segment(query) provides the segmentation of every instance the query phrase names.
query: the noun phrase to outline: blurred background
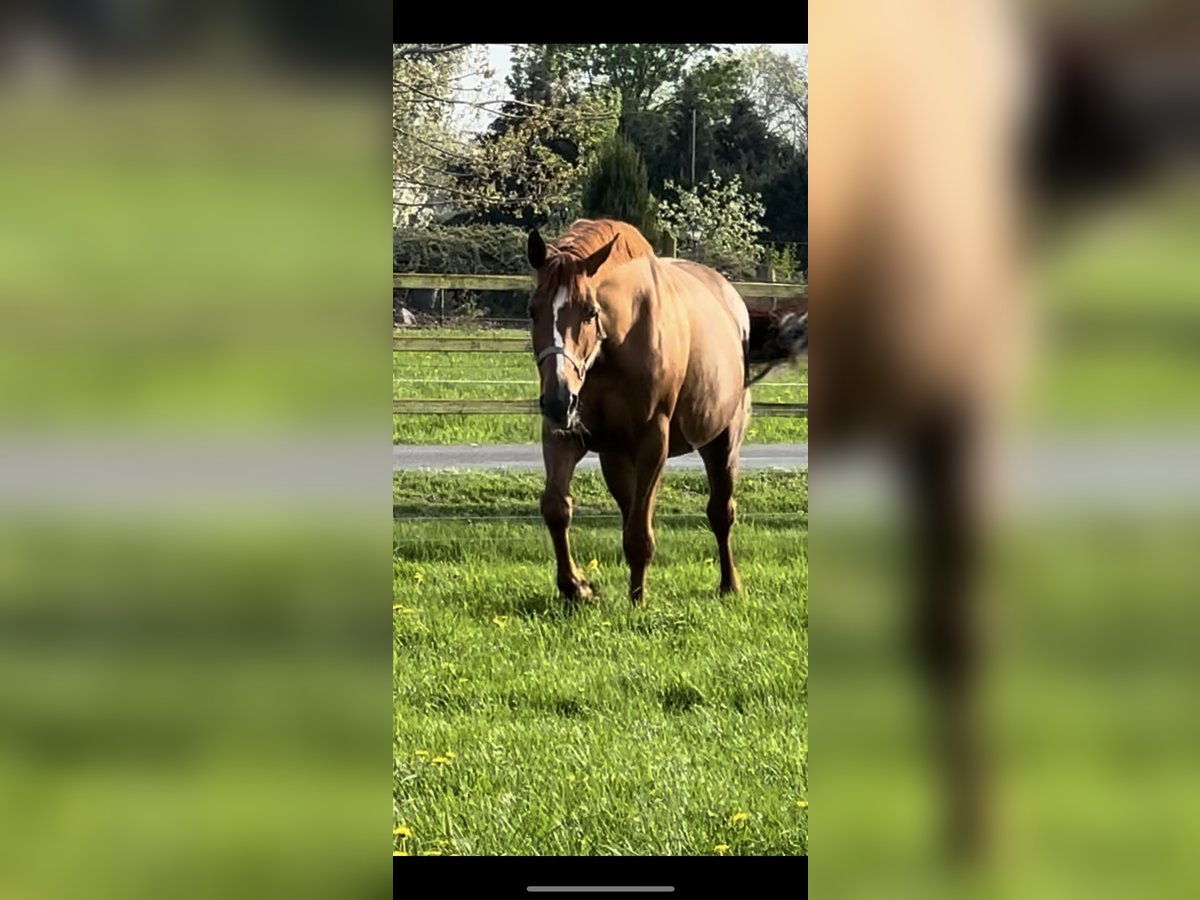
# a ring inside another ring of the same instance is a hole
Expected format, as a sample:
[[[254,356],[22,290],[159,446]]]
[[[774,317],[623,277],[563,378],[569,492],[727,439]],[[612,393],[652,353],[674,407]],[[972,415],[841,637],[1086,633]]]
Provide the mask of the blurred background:
[[[981,610],[986,659],[977,704],[987,766],[991,842],[973,861],[951,855],[944,839],[947,786],[934,748],[938,709],[923,690],[911,653],[912,529],[906,479],[870,440],[835,459],[814,452],[810,472],[812,804],[811,890],[823,896],[1190,896],[1196,892],[1200,736],[1195,715],[1200,531],[1200,25],[1193,7],[1171,3],[941,4],[818,3],[811,4],[811,284],[818,308],[845,298],[823,296],[823,211],[857,199],[924,190],[928,201],[906,205],[882,239],[930,230],[948,185],[969,192],[979,227],[1000,233],[1011,209],[1013,243],[973,257],[982,296],[999,282],[1015,285],[980,349],[998,349],[1009,364],[1012,404],[987,411],[1002,426],[988,440],[998,467]],[[822,126],[880,142],[872,151],[823,156]],[[946,237],[929,271],[945,272],[978,246],[964,231]],[[819,318],[810,366],[818,395],[823,383]],[[988,175],[964,183],[958,173],[986,157]],[[994,62],[989,79],[974,78],[985,55]],[[968,310],[979,298],[966,291],[952,305]]]
[[[0,18],[0,600],[0,896],[33,898],[77,896],[360,896],[387,892],[390,596],[388,259],[388,54],[390,6],[382,4],[169,4],[76,1],[7,4]]]

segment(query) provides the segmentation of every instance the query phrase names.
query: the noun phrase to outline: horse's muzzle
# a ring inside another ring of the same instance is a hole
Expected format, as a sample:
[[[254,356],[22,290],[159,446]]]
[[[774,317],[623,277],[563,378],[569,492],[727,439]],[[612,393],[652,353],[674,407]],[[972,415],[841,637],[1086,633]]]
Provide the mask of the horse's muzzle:
[[[561,384],[553,389],[542,394],[539,403],[543,415],[552,424],[561,428],[568,427],[571,419],[575,417],[578,406],[578,395]]]

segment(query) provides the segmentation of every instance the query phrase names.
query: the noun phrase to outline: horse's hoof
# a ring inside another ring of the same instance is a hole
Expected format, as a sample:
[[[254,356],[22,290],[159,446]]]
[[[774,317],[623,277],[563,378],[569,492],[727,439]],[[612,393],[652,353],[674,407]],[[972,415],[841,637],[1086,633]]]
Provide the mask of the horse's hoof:
[[[741,593],[742,586],[740,577],[735,573],[733,577],[728,581],[722,581],[719,588],[719,592],[721,596]]]
[[[596,595],[594,588],[587,582],[581,579],[577,579],[570,582],[559,584],[560,591],[566,599],[572,602],[586,602],[594,599]]]

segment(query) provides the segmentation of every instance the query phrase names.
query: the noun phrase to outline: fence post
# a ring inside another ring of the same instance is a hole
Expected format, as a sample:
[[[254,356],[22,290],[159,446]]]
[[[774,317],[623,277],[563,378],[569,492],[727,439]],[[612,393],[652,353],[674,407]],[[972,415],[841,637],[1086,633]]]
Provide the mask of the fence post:
[[[763,282],[775,283],[776,279],[776,273],[773,265],[768,262],[759,262],[756,268],[756,279]],[[778,307],[778,297],[770,297],[773,311]]]

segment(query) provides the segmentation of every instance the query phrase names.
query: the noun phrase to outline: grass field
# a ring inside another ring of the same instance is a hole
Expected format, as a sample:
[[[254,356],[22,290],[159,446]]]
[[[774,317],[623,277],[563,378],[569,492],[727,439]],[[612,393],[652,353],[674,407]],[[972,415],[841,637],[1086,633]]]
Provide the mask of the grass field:
[[[701,473],[670,473],[664,485],[656,519],[658,553],[650,572],[645,606],[630,608],[616,510],[597,473],[578,472],[573,487],[578,519],[573,530],[575,559],[599,588],[598,601],[570,612],[554,592],[552,551],[537,512],[539,474],[399,473],[394,479],[394,845],[397,853],[491,855],[790,855],[807,853],[807,476],[803,473],[752,473],[742,478],[734,546],[746,589],[736,598],[718,598],[714,542],[705,522],[706,484]]]
[[[419,398],[527,400],[537,398],[536,371],[531,356],[522,353],[438,352],[393,352],[393,397],[399,399]],[[393,441],[398,444],[537,443],[540,439],[541,420],[534,416],[508,415],[397,415],[393,417]],[[807,398],[807,383],[807,370],[779,368],[752,389],[755,400],[770,402],[804,402]],[[807,418],[753,418],[747,436],[747,442],[803,442],[807,440]],[[526,330],[476,330],[457,328],[421,331],[419,337],[482,335],[486,336],[527,338]]]
[[[820,878],[836,896],[963,897],[1194,897],[1200,866],[1193,848],[1200,839],[1200,819],[1194,799],[1200,789],[1200,735],[1194,710],[1199,663],[1194,637],[1200,627],[1200,571],[1194,564],[1200,516],[1191,512],[1071,509],[1066,503],[1053,511],[1026,516],[1004,535],[985,633],[989,646],[984,707],[995,770],[998,851],[980,882],[965,888],[960,871],[947,872],[936,849],[941,810],[936,756],[930,753],[930,718],[907,642],[911,633],[903,582],[905,541],[895,525],[864,528],[835,523],[818,526],[820,601],[814,604],[820,686],[811,705],[822,762],[812,800],[820,814]]]

